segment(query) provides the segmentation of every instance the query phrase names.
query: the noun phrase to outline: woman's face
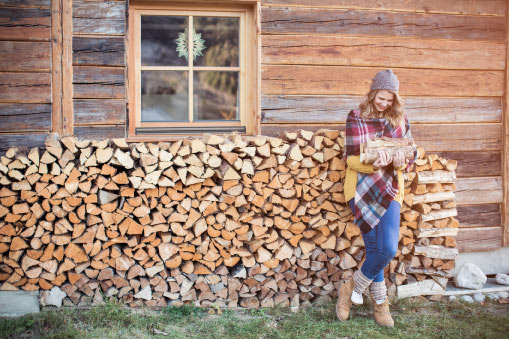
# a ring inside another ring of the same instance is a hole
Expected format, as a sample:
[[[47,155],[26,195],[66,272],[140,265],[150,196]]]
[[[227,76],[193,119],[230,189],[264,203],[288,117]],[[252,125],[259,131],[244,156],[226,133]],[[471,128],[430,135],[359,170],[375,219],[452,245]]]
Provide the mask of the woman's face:
[[[374,101],[373,99],[373,104],[375,108],[378,112],[383,112],[393,104],[394,99],[394,95],[392,92],[385,90],[379,90],[375,96]]]

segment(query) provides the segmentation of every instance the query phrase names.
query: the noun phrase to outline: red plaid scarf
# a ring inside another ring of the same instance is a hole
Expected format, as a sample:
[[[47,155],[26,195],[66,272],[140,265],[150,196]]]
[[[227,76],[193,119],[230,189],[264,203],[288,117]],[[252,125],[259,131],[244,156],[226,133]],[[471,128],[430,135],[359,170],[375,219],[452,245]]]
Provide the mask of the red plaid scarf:
[[[370,174],[358,173],[356,192],[355,196],[354,221],[364,233],[369,232],[372,228],[376,227],[390,204],[394,199],[398,192],[397,170],[391,164],[374,173]],[[360,155],[360,145],[367,142],[368,138],[378,137],[403,138],[411,138],[410,126],[406,115],[404,126],[393,127],[386,118],[376,119],[365,119],[360,116],[360,111],[357,109],[351,111],[348,115],[346,125],[345,157],[357,155]]]

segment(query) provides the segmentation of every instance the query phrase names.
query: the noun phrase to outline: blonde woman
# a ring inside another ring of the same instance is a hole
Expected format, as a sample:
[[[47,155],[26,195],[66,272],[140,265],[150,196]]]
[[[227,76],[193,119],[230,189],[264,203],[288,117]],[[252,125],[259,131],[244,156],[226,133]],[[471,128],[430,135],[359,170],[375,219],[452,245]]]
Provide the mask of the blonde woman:
[[[360,228],[365,245],[366,259],[360,269],[355,272],[353,276],[340,283],[336,312],[340,321],[348,320],[351,304],[363,304],[362,294],[368,287],[373,300],[375,321],[382,326],[393,326],[394,322],[389,310],[386,286],[384,280],[384,269],[395,255],[398,248],[400,217],[400,210],[404,192],[403,170],[411,164],[400,151],[392,157],[387,151],[381,151],[376,161],[372,164],[364,164],[359,161],[360,145],[372,137],[411,138],[410,127],[402,106],[402,99],[398,96],[399,82],[393,71],[389,69],[377,73],[372,82],[366,98],[357,109],[351,111],[347,117],[346,130],[345,155],[347,162],[347,172],[345,180],[345,197],[354,214],[354,221]]]

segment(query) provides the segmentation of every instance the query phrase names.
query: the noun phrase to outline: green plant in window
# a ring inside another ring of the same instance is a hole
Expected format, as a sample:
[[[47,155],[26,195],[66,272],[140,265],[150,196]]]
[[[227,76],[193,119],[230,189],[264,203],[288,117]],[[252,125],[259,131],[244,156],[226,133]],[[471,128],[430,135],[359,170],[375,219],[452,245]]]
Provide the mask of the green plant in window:
[[[177,46],[176,50],[178,53],[178,57],[184,56],[186,60],[188,60],[189,54],[188,29],[186,28],[184,32],[179,33],[177,39],[175,39]],[[193,61],[196,61],[197,56],[203,56],[203,52],[206,48],[205,44],[205,40],[201,38],[201,33],[197,33],[193,28],[192,34],[193,34],[192,41],[193,39]]]

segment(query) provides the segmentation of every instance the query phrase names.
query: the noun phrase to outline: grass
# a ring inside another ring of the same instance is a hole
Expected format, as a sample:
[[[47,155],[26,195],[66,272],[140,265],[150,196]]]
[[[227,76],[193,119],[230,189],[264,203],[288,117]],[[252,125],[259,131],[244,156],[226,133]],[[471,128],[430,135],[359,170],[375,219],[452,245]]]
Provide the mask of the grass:
[[[132,310],[113,302],[87,310],[67,309],[56,311],[44,311],[38,314],[15,318],[0,318],[0,338],[222,338],[348,338],[504,338],[509,331],[509,304],[502,305],[490,302],[484,305],[441,302],[430,303],[430,301],[413,301],[405,300],[397,302],[391,308],[395,321],[395,328],[384,328],[377,325],[372,318],[370,306],[357,307],[353,309],[351,319],[344,323],[337,321],[333,304],[308,308],[293,314],[284,308],[253,310],[223,310],[222,315],[212,315],[205,309],[188,306],[166,308],[160,311],[145,309]]]

